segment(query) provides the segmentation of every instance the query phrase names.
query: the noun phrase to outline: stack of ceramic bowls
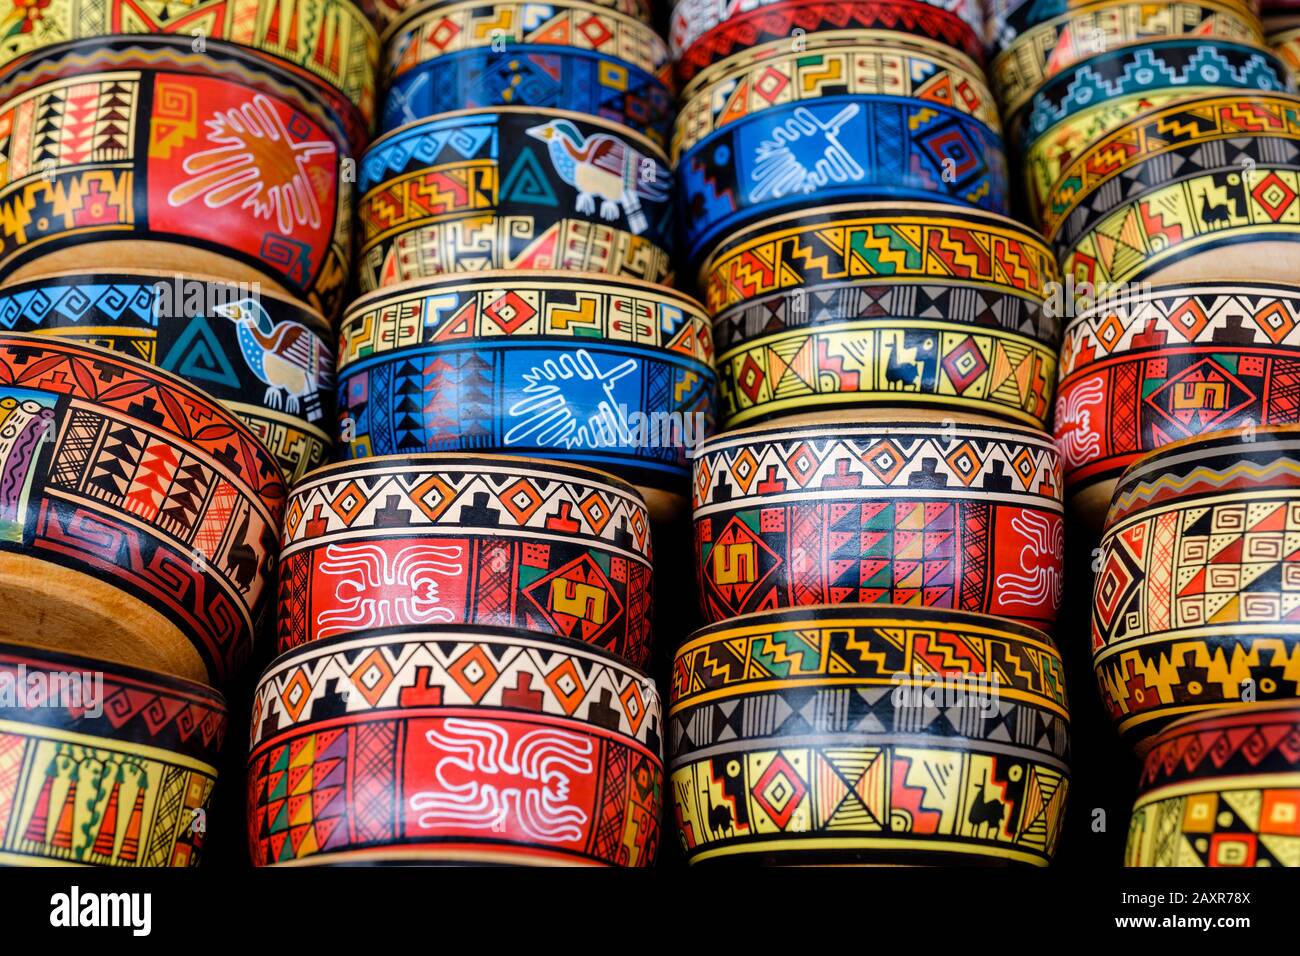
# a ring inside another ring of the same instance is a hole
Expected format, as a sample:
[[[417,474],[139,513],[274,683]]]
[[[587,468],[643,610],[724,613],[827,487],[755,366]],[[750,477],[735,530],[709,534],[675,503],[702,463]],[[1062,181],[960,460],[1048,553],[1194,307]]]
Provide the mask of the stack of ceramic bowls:
[[[691,483],[688,450],[712,432],[715,381],[711,328],[702,306],[674,289],[673,185],[666,154],[674,112],[671,61],[643,2],[391,2],[385,6],[378,135],[358,169],[359,296],[338,322],[337,463],[305,475],[290,491],[281,543],[277,632],[280,655],[263,674],[254,699],[248,794],[250,850],[255,864],[458,862],[647,866],[657,858],[664,774],[659,691],[646,673],[653,647],[652,525],[683,516]]]
[[[1013,221],[999,115],[982,70],[982,18],[960,4],[780,3],[742,5],[683,1],[674,9],[672,38],[685,93],[672,144],[688,265],[713,323],[722,427],[695,453],[692,498],[697,586],[706,627],[678,650],[669,706],[670,779],[679,840],[689,861],[882,863],[953,861],[1045,864],[1055,851],[1068,787],[1068,720],[1063,677],[1051,636],[1062,597],[1064,538],[1061,461],[1047,428],[1055,382],[1059,327],[1049,301],[1059,285],[1055,259],[1036,233]],[[1010,679],[1011,658],[1033,660],[1034,688]],[[990,742],[1006,733],[1021,743],[1008,750]]]
[[[469,1],[414,4],[385,30],[381,135],[366,153],[359,168],[360,287],[364,293],[343,317],[338,412],[344,457],[456,451],[520,454],[597,465],[643,488],[657,522],[683,512],[689,487],[687,448],[714,428],[713,343],[700,305],[671,288],[676,271],[673,184],[667,156],[674,112],[672,67],[667,45],[648,23],[649,6],[639,1],[538,3]]]
[[[0,746],[0,860],[146,866],[195,864],[200,858],[227,710],[222,699],[255,653],[255,637],[273,621],[274,575],[287,483],[329,460],[334,437],[336,322],[350,281],[352,200],[348,166],[370,139],[380,38],[352,0],[308,0],[286,10],[253,0],[182,12],[160,1],[126,5],[51,0],[18,10],[0,50],[0,202],[7,218],[0,247],[0,638],[3,742]]]

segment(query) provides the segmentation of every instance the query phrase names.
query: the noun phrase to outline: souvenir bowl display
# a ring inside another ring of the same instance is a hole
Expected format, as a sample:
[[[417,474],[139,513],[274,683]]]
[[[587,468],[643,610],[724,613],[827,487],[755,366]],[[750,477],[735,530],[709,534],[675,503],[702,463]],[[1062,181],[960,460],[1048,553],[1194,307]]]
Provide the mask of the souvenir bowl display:
[[[684,508],[690,476],[689,452],[713,430],[716,381],[709,324],[700,304],[664,286],[595,274],[493,271],[413,281],[360,297],[348,311],[341,326],[338,413],[345,439],[339,451],[346,457],[437,451],[492,451],[578,462],[613,472],[641,489],[657,519],[670,517]]]
[[[249,840],[253,864],[414,863],[649,866],[657,854],[663,786],[661,706],[654,681],[609,654],[565,639],[505,628],[450,626],[335,637],[305,645],[280,656],[261,677],[253,701],[248,781]]]
[[[874,203],[817,208],[783,215],[745,229],[720,245],[701,268],[699,279],[714,326],[719,384],[719,418],[728,429],[787,414],[870,406],[923,407],[1003,418],[1042,429],[1047,419],[1056,372],[1060,283],[1052,254],[1033,231],[1005,217],[947,205]]]
[[[104,347],[140,359],[175,374],[217,399],[247,425],[276,456],[289,483],[325,462],[333,445],[335,336],[318,312],[291,298],[262,290],[258,284],[228,282],[220,278],[147,269],[52,272],[17,281],[0,282],[0,326],[4,331],[42,335]]]
[[[359,279],[363,292],[437,274],[491,269],[588,271],[672,283],[672,181],[663,152],[654,143],[625,127],[594,117],[546,108],[503,107],[447,113],[398,128],[377,139],[362,158],[359,173]]]
[[[269,599],[267,586],[285,495],[280,465],[250,430],[219,402],[173,375],[122,354],[44,336],[5,334],[0,335],[0,608],[0,640],[41,645],[221,686],[251,654],[254,630]]]
[[[1128,468],[1117,485],[1097,557],[1091,632],[1094,666],[1103,701],[1122,737],[1141,753],[1151,746],[1152,736],[1175,718],[1211,711],[1247,700],[1300,700],[1300,673],[1294,665],[1300,650],[1300,556],[1292,541],[1300,530],[1300,425],[1224,430],[1174,443],[1144,456]]]
[[[546,107],[599,116],[637,130],[663,147],[668,140],[673,114],[672,67],[667,46],[651,26],[634,16],[583,0],[563,0],[541,4],[518,0],[466,0],[414,7],[385,33],[387,90],[381,132],[427,117],[460,109],[507,106]]]
[[[1064,334],[1054,429],[1064,463],[1066,490],[1072,512],[1094,533],[1099,533],[1117,481],[1125,468],[1142,455],[1179,440],[1227,428],[1295,422],[1295,404],[1289,397],[1292,375],[1300,376],[1300,286],[1248,282],[1144,285],[1105,296],[1070,320]]]
[[[279,574],[278,641],[282,652],[308,642],[392,626],[505,625],[581,640],[644,666],[651,649],[652,561],[649,515],[636,491],[611,476],[582,467],[502,456],[418,455],[362,459],[318,470],[293,487],[287,504]]]
[[[1300,867],[1300,707],[1293,704],[1246,704],[1174,722],[1156,737],[1143,765],[1137,800],[1129,828],[1125,861],[1129,867]]]
[[[672,671],[669,710],[670,788],[678,839],[689,862],[829,864],[1048,864],[1060,834],[1068,787],[1069,719],[1061,660],[1047,635],[1000,618],[942,610],[846,605],[763,612],[713,625],[693,634],[677,652]]]
[[[889,55],[891,47],[823,50],[823,40],[834,41],[838,34],[808,36],[792,51],[790,42],[770,44],[724,61],[697,77],[687,96],[727,111],[712,131],[698,130],[698,111],[688,107],[679,121],[674,173],[681,203],[686,262],[696,264],[724,239],[750,223],[782,212],[836,203],[885,201],[944,201],[1006,215],[1010,209],[1009,182],[998,118],[979,68],[960,53],[950,58]],[[797,66],[803,73],[789,88],[803,90],[803,94],[785,93],[782,76]],[[764,108],[747,108],[751,87],[754,100],[768,99]],[[872,39],[880,42],[883,31],[871,31]],[[956,90],[965,87],[968,96],[960,100]]]
[[[0,48],[0,73],[29,64],[32,59],[82,40],[94,43],[143,36],[176,36],[196,54],[229,52],[234,47],[280,66],[282,70],[313,86],[314,109],[327,109],[346,119],[354,147],[360,148],[374,119],[376,73],[380,49],[378,34],[361,8],[349,0],[297,0],[292,4],[278,4],[265,0],[225,0],[221,2],[188,2],[180,6],[164,0],[42,0],[33,4],[15,3],[14,10],[28,19],[15,28],[11,17]]]
[[[1063,580],[1064,532],[1060,457],[1050,437],[1035,430],[966,417],[944,420],[879,412],[875,414],[801,419],[722,434],[703,444],[695,456],[693,493],[695,554],[699,593],[705,621],[719,621],[762,610],[814,604],[888,604],[946,608],[1000,615],[1050,632],[1060,607]]]
[[[226,704],[215,690],[182,679],[44,649],[0,643],[0,768],[0,865],[66,865],[128,867],[182,867],[198,865],[202,855],[217,764],[227,724]]]
[[[13,66],[0,80],[0,140],[5,154],[0,197],[9,225],[0,232],[0,273],[11,279],[55,271],[145,268],[265,284],[272,290],[302,299],[332,321],[338,314],[350,273],[352,177],[343,175],[350,141],[341,120],[318,106],[319,85],[236,45],[194,52],[191,37],[145,36],[78,41],[47,49]]]

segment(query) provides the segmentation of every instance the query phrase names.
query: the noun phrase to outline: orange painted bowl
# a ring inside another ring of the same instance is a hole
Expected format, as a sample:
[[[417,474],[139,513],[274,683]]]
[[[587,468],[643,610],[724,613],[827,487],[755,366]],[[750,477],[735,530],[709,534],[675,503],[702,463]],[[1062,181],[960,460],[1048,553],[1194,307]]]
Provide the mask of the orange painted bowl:
[[[1062,595],[1065,534],[1059,454],[1049,435],[976,417],[923,417],[879,411],[865,415],[807,416],[715,436],[700,447],[695,455],[693,493],[695,554],[699,596],[705,620],[715,622],[762,610],[811,604],[885,604],[946,608],[1000,615],[1049,632],[1055,623]]]
[[[615,658],[575,641],[506,628],[451,626],[335,637],[303,646],[279,657],[262,676],[254,696],[248,782],[249,840],[254,864],[415,863],[648,866],[656,857],[663,786],[660,701],[653,680]]]
[[[829,864],[1048,864],[1060,834],[1069,783],[1069,715],[1061,660],[1048,635],[1001,618],[936,609],[843,605],[772,611],[737,618],[699,630],[679,648],[673,666],[669,712],[670,784],[678,837],[689,862]]]
[[[50,650],[3,643],[0,647],[0,793],[0,864],[135,867],[181,867],[198,865],[206,841],[207,817],[228,717],[225,702],[215,690],[182,679]]]
[[[1091,631],[1093,662],[1102,698],[1122,737],[1142,754],[1159,728],[1178,718],[1228,708],[1244,700],[1300,701],[1300,554],[1294,542],[1300,533],[1300,425],[1225,430],[1171,444],[1142,458],[1129,467],[1117,485],[1097,556]]]
[[[653,587],[650,518],[643,500],[632,487],[607,474],[583,467],[532,459],[464,454],[371,457],[319,469],[293,487],[286,509],[279,576],[278,637],[281,652],[312,641],[391,626],[504,625],[581,640],[644,667],[651,651]]]
[[[250,656],[255,628],[269,600],[268,577],[286,491],[278,462],[252,432],[219,402],[180,379],[140,361],[102,349],[29,335],[0,334],[0,608],[0,640],[37,644],[221,686]]]
[[[1172,442],[1219,430],[1250,425],[1285,424],[1296,420],[1297,404],[1289,396],[1294,374],[1300,387],[1300,285],[1246,281],[1138,285],[1105,295],[1070,319],[1063,336],[1054,431],[1064,462],[1066,491],[1070,508],[1095,535],[1099,533],[1119,476],[1135,460]]]
[[[301,80],[275,62],[236,45],[195,53],[190,37],[147,35],[78,41],[43,50],[11,67],[0,79],[0,138],[6,151],[0,198],[10,224],[0,232],[0,274],[19,280],[31,272],[144,267],[185,274],[211,274],[236,282],[262,282],[274,291],[302,299],[332,321],[342,306],[351,268],[352,140],[341,117],[320,108],[319,85]]]
[[[1156,737],[1144,763],[1128,834],[1125,862],[1129,867],[1300,867],[1300,705],[1249,703],[1172,723]]]
[[[6,23],[7,30],[0,51],[0,73],[19,68],[50,51],[61,51],[81,42],[127,42],[139,36],[175,36],[196,54],[234,52],[268,61],[313,91],[317,108],[345,117],[358,149],[373,122],[376,103],[376,72],[380,51],[377,31],[360,7],[349,0],[298,0],[289,6],[262,0],[229,0],[219,3],[188,2],[178,7],[167,0],[110,0],[100,3],[83,0],[40,0],[34,3],[15,3]]]

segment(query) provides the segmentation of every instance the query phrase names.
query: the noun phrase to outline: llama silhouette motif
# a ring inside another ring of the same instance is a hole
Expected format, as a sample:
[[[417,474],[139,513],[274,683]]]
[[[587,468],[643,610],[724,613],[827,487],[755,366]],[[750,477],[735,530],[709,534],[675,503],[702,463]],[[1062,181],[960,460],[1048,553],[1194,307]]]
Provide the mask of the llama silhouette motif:
[[[1230,218],[1227,204],[1218,204],[1210,205],[1207,192],[1202,192],[1201,197],[1200,218],[1205,225],[1215,227],[1222,225],[1226,226],[1230,224]]]
[[[232,581],[241,593],[247,593],[256,575],[260,563],[257,550],[247,540],[251,518],[251,511],[245,511],[239,529],[234,537],[236,543],[231,547],[227,557],[227,570]]]
[[[641,175],[643,164],[651,161],[613,135],[601,133],[585,136],[569,120],[555,119],[541,125],[527,128],[527,134],[547,144],[548,156],[557,175],[579,193],[575,203],[577,212],[588,214],[595,212],[596,198],[600,200],[600,217],[607,221],[617,220],[621,214],[627,217],[628,228],[635,234],[642,234],[650,225],[641,202],[663,203],[668,198],[668,184],[658,177],[646,178]]]
[[[979,796],[971,805],[968,814],[968,822],[973,826],[978,827],[984,825],[992,826],[995,831],[1001,827],[1002,821],[1007,809],[1006,805],[996,797],[990,800],[982,799],[983,789],[988,777],[986,772],[979,783]]]
[[[731,810],[726,804],[712,805],[709,812],[708,826],[711,832],[718,838],[724,837],[729,833],[734,833],[734,824]]]

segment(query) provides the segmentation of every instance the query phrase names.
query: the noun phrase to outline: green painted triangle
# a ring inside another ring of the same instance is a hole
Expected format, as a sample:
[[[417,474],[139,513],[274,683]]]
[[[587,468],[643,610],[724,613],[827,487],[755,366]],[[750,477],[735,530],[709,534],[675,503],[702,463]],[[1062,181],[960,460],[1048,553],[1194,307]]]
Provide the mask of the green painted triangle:
[[[558,200],[539,162],[531,148],[525,148],[507,176],[501,190],[502,201],[512,201],[554,207],[558,206]]]
[[[196,316],[191,318],[184,331],[168,352],[161,363],[163,368],[189,380],[198,379],[223,385],[238,390],[241,384],[205,317]]]

